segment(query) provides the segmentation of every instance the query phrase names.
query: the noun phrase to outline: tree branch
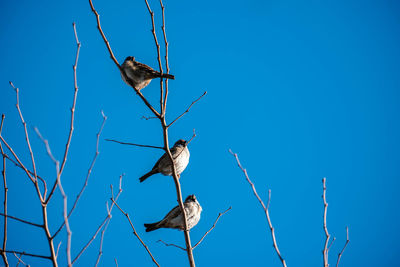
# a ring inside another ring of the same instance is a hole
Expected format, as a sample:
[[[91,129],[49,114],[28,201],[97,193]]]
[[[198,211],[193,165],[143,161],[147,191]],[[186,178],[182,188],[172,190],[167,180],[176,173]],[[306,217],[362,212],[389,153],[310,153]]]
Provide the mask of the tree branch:
[[[72,23],[75,36],[77,47],[77,49],[75,59],[75,63],[73,66],[74,88],[73,105],[72,103],[71,111],[70,128],[68,138],[66,143],[65,148],[64,154],[60,169],[58,176],[62,176],[61,175],[64,169],[66,163],[73,132],[74,130],[74,119],[76,103],[78,90],[77,77],[77,71],[76,73],[78,63],[81,44],[78,38],[75,21]],[[46,201],[47,204],[50,200],[56,188],[57,184],[57,179],[54,183],[50,193]]]
[[[97,22],[97,27],[102,37],[104,42],[106,45],[109,52],[111,58],[121,73],[125,78],[127,78],[122,68],[116,59],[112,51],[110,44],[105,35],[101,27],[100,22],[100,16],[96,10],[93,5],[92,0],[89,0],[89,2],[92,12],[95,14]],[[140,91],[135,88],[131,85],[131,86],[139,96],[145,104],[153,112],[156,117],[160,117],[160,115],[158,111],[150,104]]]
[[[337,264],[336,262],[336,267],[340,266],[339,265],[340,260],[342,255],[348,244],[350,240],[349,239],[349,234],[348,227],[346,227],[346,242],[343,248],[339,254],[338,255]]]
[[[323,262],[325,267],[327,267],[329,266],[328,259],[328,244],[330,237],[330,235],[327,228],[327,223],[326,221],[328,204],[326,200],[326,178],[324,178],[322,179],[323,187],[323,194],[322,196],[324,205],[323,224],[323,228],[326,236],[324,248],[322,252],[323,252]]]
[[[6,213],[0,213],[0,216],[4,216],[2,217],[7,218],[13,219],[20,222],[34,226],[41,228],[45,227],[44,226],[36,223],[30,222],[26,220],[21,219],[17,217],[9,215]],[[5,250],[4,248],[3,250]]]
[[[180,249],[184,251],[186,251],[186,249],[182,247],[172,243],[167,243],[160,239],[161,240],[156,241],[159,242],[163,243],[165,246],[172,246]]]
[[[88,181],[90,177],[92,170],[99,154],[99,139],[107,118],[103,112],[102,110],[101,112],[101,116],[102,114],[103,119],[102,123],[98,132],[96,135],[96,151],[93,159],[87,173],[85,181],[82,187],[75,200],[73,205],[68,214],[67,218],[69,219],[69,218],[76,207],[79,200],[84,191],[88,184]],[[61,231],[65,224],[65,220],[62,224],[54,234],[52,237],[54,239],[60,231]]]
[[[143,147],[153,148],[160,149],[164,150],[164,147],[153,146],[149,145],[144,145],[132,143],[123,142],[111,139],[104,139],[107,141],[114,142],[124,145],[130,145],[134,146]]]
[[[237,154],[232,152],[231,150],[228,151],[235,157],[238,167],[241,169],[245,176],[247,181],[251,186],[254,194],[258,200],[264,210],[269,226],[273,242],[273,246],[283,266],[286,267],[286,262],[282,256],[281,256],[275,236],[275,230],[272,224],[269,213],[269,207],[271,195],[271,190],[268,191],[269,195],[268,200],[267,207],[266,207],[261,199],[258,194],[254,185],[250,179],[245,168],[243,168],[240,162]]]
[[[202,237],[193,247],[194,250],[203,240],[215,227],[220,217],[226,213],[230,210],[231,210],[232,207],[229,207],[228,209],[223,212],[218,214],[218,216],[215,221],[213,225]]]
[[[10,253],[14,253],[22,255],[26,255],[27,256],[40,258],[49,259],[51,260],[52,258],[50,256],[46,256],[35,254],[28,253],[24,252],[22,252],[11,250],[4,250],[6,251],[0,250],[0,252]]]
[[[168,128],[172,125],[183,116],[190,111],[191,107],[203,97],[207,94],[207,91],[205,91],[201,96],[191,103],[189,107],[179,116],[169,124],[167,126]]]
[[[129,216],[129,214],[122,210],[116,202],[116,198],[115,200],[112,196],[111,199],[111,200],[117,207],[121,212],[123,214],[124,214],[127,219],[128,220],[131,227],[133,231],[133,233],[143,246],[146,250],[149,255],[156,266],[160,267],[159,265],[153,256],[148,247],[143,241],[137,233]]]
[[[5,216],[4,217],[3,240],[3,244],[2,248],[4,252],[6,248],[7,242],[7,195],[8,191],[6,177],[6,159],[5,154],[0,141],[0,150],[2,155],[3,161],[2,177],[3,177],[4,198],[3,207],[4,205],[4,212]],[[1,253],[3,261],[6,267],[10,266],[9,265],[6,253],[3,252]],[[5,116],[3,113],[2,115],[0,127],[0,137],[2,132]]]
[[[63,209],[63,215],[66,226],[67,234],[67,247],[66,249],[68,265],[70,267],[72,266],[71,259],[71,242],[72,232],[70,229],[67,213],[68,208],[67,195],[66,195],[61,182],[60,171],[60,161],[56,160],[52,153],[49,145],[48,140],[44,139],[37,128],[35,127],[34,129],[39,137],[45,145],[48,155],[51,159],[55,165],[56,167],[57,185],[59,189],[63,199],[64,208]],[[54,254],[55,256],[54,248],[54,244],[52,247],[52,255]],[[48,237],[53,245],[51,235]]]
[[[108,210],[107,208],[107,214],[105,218],[95,232],[91,238],[86,244],[80,251],[77,256],[73,259],[72,263],[73,265],[76,261],[90,245],[93,242],[97,235],[106,223],[110,221],[108,220],[111,220],[111,214],[114,204],[113,202]],[[116,199],[118,199],[123,190],[122,189],[122,179],[124,175],[123,173],[119,178],[119,191],[116,197]],[[111,192],[112,190],[112,184],[111,186]]]

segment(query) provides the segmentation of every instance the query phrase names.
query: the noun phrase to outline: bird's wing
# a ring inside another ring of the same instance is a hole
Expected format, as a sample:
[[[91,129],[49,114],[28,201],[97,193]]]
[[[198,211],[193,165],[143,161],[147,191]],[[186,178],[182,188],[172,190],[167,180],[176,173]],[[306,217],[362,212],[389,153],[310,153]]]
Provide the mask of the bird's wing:
[[[175,207],[165,216],[163,220],[166,219],[171,220],[175,218],[180,215],[181,211],[180,212],[180,208],[181,207],[177,206]]]
[[[159,75],[159,72],[156,71],[149,66],[145,64],[135,61],[136,65],[136,66],[139,70],[140,71],[151,73],[155,75]]]
[[[153,167],[153,170],[158,168],[161,162],[164,161],[166,160],[164,159],[168,156],[164,153],[158,160]]]

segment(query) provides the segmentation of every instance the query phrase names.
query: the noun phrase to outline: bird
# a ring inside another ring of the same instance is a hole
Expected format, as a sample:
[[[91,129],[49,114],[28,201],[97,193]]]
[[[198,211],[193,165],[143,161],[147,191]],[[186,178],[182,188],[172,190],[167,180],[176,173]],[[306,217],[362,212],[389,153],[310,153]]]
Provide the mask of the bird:
[[[142,63],[135,61],[135,58],[131,56],[127,56],[125,60],[121,66],[121,76],[124,82],[130,86],[134,87],[135,89],[139,91],[145,87],[150,83],[152,79],[162,77],[160,78],[175,79],[174,75],[168,74],[163,74]]]
[[[189,151],[187,147],[188,142],[182,139],[180,139],[174,144],[170,151],[174,160],[175,169],[177,174],[180,175],[184,171],[187,166],[189,162],[190,155]],[[161,158],[157,161],[151,171],[150,171],[138,179],[142,182],[151,176],[155,174],[160,173],[166,176],[172,175],[172,166],[168,156],[165,152]]]
[[[146,228],[146,232],[154,231],[160,228],[170,228],[175,229],[184,230],[184,225],[182,213],[180,207],[176,206],[160,221],[155,223],[147,224],[143,224]],[[201,213],[202,212],[202,208],[194,195],[190,195],[185,199],[184,203],[184,208],[186,216],[188,230],[194,227],[199,222]]]

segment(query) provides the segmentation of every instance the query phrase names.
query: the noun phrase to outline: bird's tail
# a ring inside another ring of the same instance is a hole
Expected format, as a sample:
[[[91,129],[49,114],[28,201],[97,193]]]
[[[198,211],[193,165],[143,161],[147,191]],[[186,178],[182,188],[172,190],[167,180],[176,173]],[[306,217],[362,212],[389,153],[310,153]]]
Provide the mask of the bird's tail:
[[[152,170],[141,177],[139,178],[140,182],[142,182],[151,176],[157,173],[158,173],[158,171],[154,169]]]
[[[146,230],[144,231],[148,232],[156,230],[160,228],[159,225],[158,227],[159,222],[155,222],[157,223],[145,224],[144,225],[146,228]]]
[[[174,80],[175,79],[174,75],[168,74],[164,74],[160,77]]]

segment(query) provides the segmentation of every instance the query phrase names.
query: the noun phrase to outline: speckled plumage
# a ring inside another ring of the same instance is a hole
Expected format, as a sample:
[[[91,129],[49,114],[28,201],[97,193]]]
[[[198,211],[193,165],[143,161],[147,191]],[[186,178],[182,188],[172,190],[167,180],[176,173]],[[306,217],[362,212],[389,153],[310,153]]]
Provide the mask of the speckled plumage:
[[[149,224],[143,224],[146,228],[146,232],[154,231],[160,228],[170,228],[175,229],[184,230],[183,215],[179,206],[175,206],[161,221],[155,223]],[[189,195],[186,199],[184,203],[184,208],[187,219],[187,224],[189,230],[195,226],[199,221],[201,216],[202,208],[194,195]]]
[[[182,173],[188,165],[190,156],[189,150],[188,150],[186,141],[181,139],[182,140],[178,140],[170,150],[173,157],[176,171],[178,175]],[[169,159],[168,155],[165,153],[156,163],[150,172],[147,173],[138,179],[142,182],[151,176],[157,173],[161,173],[167,176],[172,175],[172,166]]]
[[[150,83],[152,79],[161,77],[163,78],[174,79],[174,76],[169,74],[160,74],[160,72],[156,71],[150,67],[142,63],[135,61],[134,57],[129,56],[125,60],[121,67],[122,69],[121,76],[125,83],[133,87],[139,91],[145,87]]]

